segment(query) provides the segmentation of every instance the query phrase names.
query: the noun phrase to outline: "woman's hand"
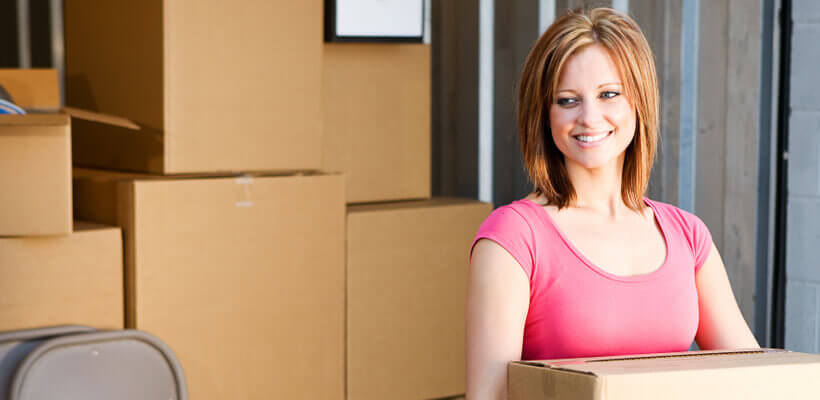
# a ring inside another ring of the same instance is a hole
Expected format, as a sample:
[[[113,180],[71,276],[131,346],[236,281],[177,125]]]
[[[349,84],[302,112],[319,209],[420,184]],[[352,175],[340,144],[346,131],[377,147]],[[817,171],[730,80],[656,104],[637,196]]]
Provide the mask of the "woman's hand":
[[[524,326],[529,304],[529,280],[519,264],[503,247],[488,239],[480,239],[473,248],[467,289],[466,338],[467,381],[466,394],[467,400],[497,400],[506,399],[507,365],[510,361],[520,360],[522,348]]]
[[[716,246],[712,243],[711,251],[704,264],[698,271],[695,278],[698,293],[699,313],[699,325],[696,336],[696,341],[700,349],[705,350],[756,348],[760,347],[743,317],[735,299],[725,268]]]

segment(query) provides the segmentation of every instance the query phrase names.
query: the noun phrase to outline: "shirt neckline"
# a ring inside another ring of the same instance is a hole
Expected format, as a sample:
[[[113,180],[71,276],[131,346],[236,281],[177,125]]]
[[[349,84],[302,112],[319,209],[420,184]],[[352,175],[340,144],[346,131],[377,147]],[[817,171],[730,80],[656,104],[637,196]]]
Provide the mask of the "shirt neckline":
[[[584,256],[582,252],[574,245],[562,231],[557,224],[542,206],[532,200],[525,198],[521,200],[537,208],[541,218],[550,224],[574,255],[590,269],[606,278],[617,281],[626,282],[641,282],[651,280],[659,276],[666,268],[669,261],[671,248],[667,232],[655,205],[647,198],[643,196],[643,202],[652,209],[654,219],[657,223],[659,227],[665,243],[665,256],[661,265],[655,270],[645,274],[625,276],[611,273],[601,268]]]

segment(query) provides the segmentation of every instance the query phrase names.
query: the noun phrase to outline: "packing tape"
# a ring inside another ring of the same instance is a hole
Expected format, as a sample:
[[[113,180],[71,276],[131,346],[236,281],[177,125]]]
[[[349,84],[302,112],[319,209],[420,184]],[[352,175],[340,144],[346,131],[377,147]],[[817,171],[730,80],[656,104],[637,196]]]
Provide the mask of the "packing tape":
[[[241,208],[246,208],[251,207],[255,204],[252,199],[252,193],[253,177],[247,176],[240,176],[234,179],[237,186],[237,196],[236,207]]]

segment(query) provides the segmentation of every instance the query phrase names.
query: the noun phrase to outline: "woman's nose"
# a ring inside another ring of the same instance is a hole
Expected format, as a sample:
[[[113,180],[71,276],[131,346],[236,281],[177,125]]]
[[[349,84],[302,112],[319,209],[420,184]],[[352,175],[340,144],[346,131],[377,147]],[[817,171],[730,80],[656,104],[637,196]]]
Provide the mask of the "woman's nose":
[[[577,120],[577,122],[583,126],[594,128],[599,127],[604,120],[603,115],[603,111],[598,103],[594,101],[584,101],[581,105],[579,114]]]

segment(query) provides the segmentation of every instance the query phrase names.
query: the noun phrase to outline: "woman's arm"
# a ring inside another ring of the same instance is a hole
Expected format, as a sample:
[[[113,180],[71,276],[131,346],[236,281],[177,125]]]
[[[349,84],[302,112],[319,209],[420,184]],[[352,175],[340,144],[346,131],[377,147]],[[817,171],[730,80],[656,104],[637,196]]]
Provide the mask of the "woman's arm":
[[[467,293],[466,328],[466,343],[467,379],[466,396],[467,400],[497,400],[506,399],[507,369],[508,361],[520,360],[522,348],[524,323],[526,318],[529,302],[529,282],[527,276],[514,258],[496,242],[486,239],[480,239],[476,244],[473,250],[469,272]]]
[[[725,268],[716,246],[712,243],[711,251],[704,264],[698,271],[695,278],[698,293],[699,315],[700,321],[696,336],[698,347],[704,350],[755,348],[760,347],[744,319],[735,299]]]

